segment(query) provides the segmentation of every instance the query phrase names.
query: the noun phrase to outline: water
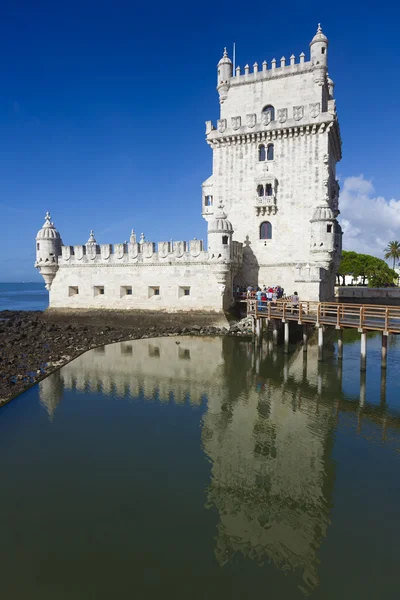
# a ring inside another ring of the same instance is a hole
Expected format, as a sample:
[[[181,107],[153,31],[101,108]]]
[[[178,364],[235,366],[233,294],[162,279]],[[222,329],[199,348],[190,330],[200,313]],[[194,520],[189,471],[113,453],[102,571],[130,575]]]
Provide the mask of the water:
[[[399,598],[398,559],[400,552],[400,360],[400,342],[390,338],[387,379],[380,380],[379,337],[369,337],[366,395],[360,399],[359,344],[351,332],[344,346],[343,368],[338,368],[335,345],[327,346],[327,359],[319,369],[315,347],[310,347],[306,362],[301,351],[288,356],[270,349],[255,354],[251,343],[235,338],[167,338],[115,344],[86,353],[0,410],[0,470],[1,492],[0,531],[0,597],[16,600],[94,600],[110,598],[225,600],[250,598],[347,600]]]
[[[43,283],[0,283],[0,311],[5,310],[20,310],[43,311],[48,307],[49,299],[48,292],[45,288]]]

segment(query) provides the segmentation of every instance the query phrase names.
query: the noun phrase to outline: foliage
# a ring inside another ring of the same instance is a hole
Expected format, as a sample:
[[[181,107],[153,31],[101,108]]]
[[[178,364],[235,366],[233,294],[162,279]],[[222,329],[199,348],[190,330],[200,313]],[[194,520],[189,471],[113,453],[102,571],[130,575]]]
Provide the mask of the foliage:
[[[351,275],[355,278],[361,277],[363,286],[367,278],[369,287],[384,287],[393,284],[397,279],[397,273],[389,267],[385,261],[376,257],[370,255],[357,253],[353,251],[342,251],[342,259],[337,272],[337,277],[340,285],[340,278],[342,278],[342,284],[345,285],[345,275]]]
[[[398,241],[390,241],[385,249],[385,251],[384,258],[388,260],[388,259],[392,259],[393,261],[393,269],[395,268],[396,260],[398,261],[400,258],[400,242]]]

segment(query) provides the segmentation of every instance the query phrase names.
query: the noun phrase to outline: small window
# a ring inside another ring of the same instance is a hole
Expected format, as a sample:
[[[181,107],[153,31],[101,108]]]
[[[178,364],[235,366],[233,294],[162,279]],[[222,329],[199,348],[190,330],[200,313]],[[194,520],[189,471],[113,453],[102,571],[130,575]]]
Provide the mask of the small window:
[[[267,149],[267,161],[274,160],[274,145],[272,144],[268,144]]]
[[[265,147],[264,145],[260,145],[259,148],[259,158],[258,156],[259,161],[265,161],[266,159],[266,152]]]
[[[77,286],[69,286],[68,290],[68,294],[70,297],[79,294],[79,287]]]
[[[180,286],[178,291],[178,295],[180,299],[182,297],[187,297],[191,295],[191,291],[189,286]]]
[[[130,355],[134,354],[133,353],[133,348],[132,344],[122,344],[121,347],[121,354]]]
[[[150,286],[148,289],[148,297],[150,298],[154,296],[160,296],[160,287],[156,286]]]
[[[224,245],[228,245],[228,236],[226,235],[224,236],[222,236],[222,244]]]
[[[37,244],[37,250],[41,249],[40,248],[40,244],[38,242]]]
[[[273,106],[272,105],[268,105],[264,107],[262,111],[264,113],[270,113],[270,120],[271,122],[275,120],[275,110]]]
[[[209,195],[205,196],[205,206],[213,206],[213,197],[212,195]]]
[[[180,346],[179,345],[178,355],[180,359],[185,359],[187,360],[191,358],[190,353],[190,349],[183,348]]]
[[[160,347],[151,345],[149,345],[148,349],[148,353],[150,357],[160,357]]]
[[[265,193],[266,196],[272,196],[272,184],[268,183],[270,184],[266,184],[266,188]]]
[[[105,292],[104,286],[94,286],[94,296],[97,296],[104,295],[104,290]]]
[[[260,226],[260,239],[262,239],[267,240],[272,239],[272,226],[270,222],[262,222]]]
[[[321,53],[324,54],[325,54],[325,48],[324,46],[321,50]]]
[[[120,295],[121,297],[128,296],[132,296],[132,287],[130,286],[121,286],[120,291]]]
[[[332,233],[332,224],[328,224],[327,227],[327,233]]]
[[[260,197],[264,196],[264,186],[262,185],[258,185],[257,190],[257,195]]]

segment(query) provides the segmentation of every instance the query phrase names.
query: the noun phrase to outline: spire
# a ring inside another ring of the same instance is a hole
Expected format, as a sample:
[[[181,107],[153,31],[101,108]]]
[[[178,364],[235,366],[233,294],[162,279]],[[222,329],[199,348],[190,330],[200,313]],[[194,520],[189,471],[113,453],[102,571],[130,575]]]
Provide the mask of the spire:
[[[87,244],[97,244],[94,234],[94,232],[92,229],[90,232],[89,240],[88,238]]]
[[[316,42],[328,42],[328,40],[324,33],[323,34],[322,28],[320,23],[318,23],[317,31],[315,35],[310,44],[311,45]]]
[[[225,46],[224,49],[223,57],[226,58],[228,57],[227,50],[227,49]]]
[[[44,227],[48,227],[52,225],[51,220],[51,216],[48,210],[45,215],[45,222],[43,226]]]
[[[142,231],[140,238],[140,242],[138,243],[143,244],[145,241],[145,237],[143,232]]]
[[[136,243],[136,236],[133,228],[132,228],[130,236],[130,243],[132,244]]]
[[[318,23],[317,34],[320,33],[322,33],[322,30],[321,25],[322,24]]]

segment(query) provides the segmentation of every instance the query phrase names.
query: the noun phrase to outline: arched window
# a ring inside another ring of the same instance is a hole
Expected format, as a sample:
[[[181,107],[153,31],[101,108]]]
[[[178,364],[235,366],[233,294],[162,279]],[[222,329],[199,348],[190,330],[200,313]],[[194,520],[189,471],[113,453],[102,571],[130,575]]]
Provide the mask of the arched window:
[[[226,235],[224,236],[222,236],[222,243],[223,245],[227,245],[228,243],[228,236]]]
[[[268,144],[267,149],[267,160],[274,160],[274,145],[272,144]]]
[[[264,195],[264,189],[263,185],[259,184],[261,185],[258,185],[257,189],[257,193],[259,197],[265,196]]]
[[[260,145],[259,148],[259,161],[265,161],[266,159],[266,152],[265,147],[264,145]]]
[[[267,239],[272,239],[272,227],[271,223],[267,221],[260,224],[260,239],[269,240]]]
[[[272,196],[272,184],[268,183],[267,185],[266,183],[265,195],[268,196]]]
[[[269,117],[270,122],[274,121],[275,119],[275,110],[273,106],[272,105],[268,105],[263,108],[262,113],[267,114],[265,113],[269,113],[270,116]]]

